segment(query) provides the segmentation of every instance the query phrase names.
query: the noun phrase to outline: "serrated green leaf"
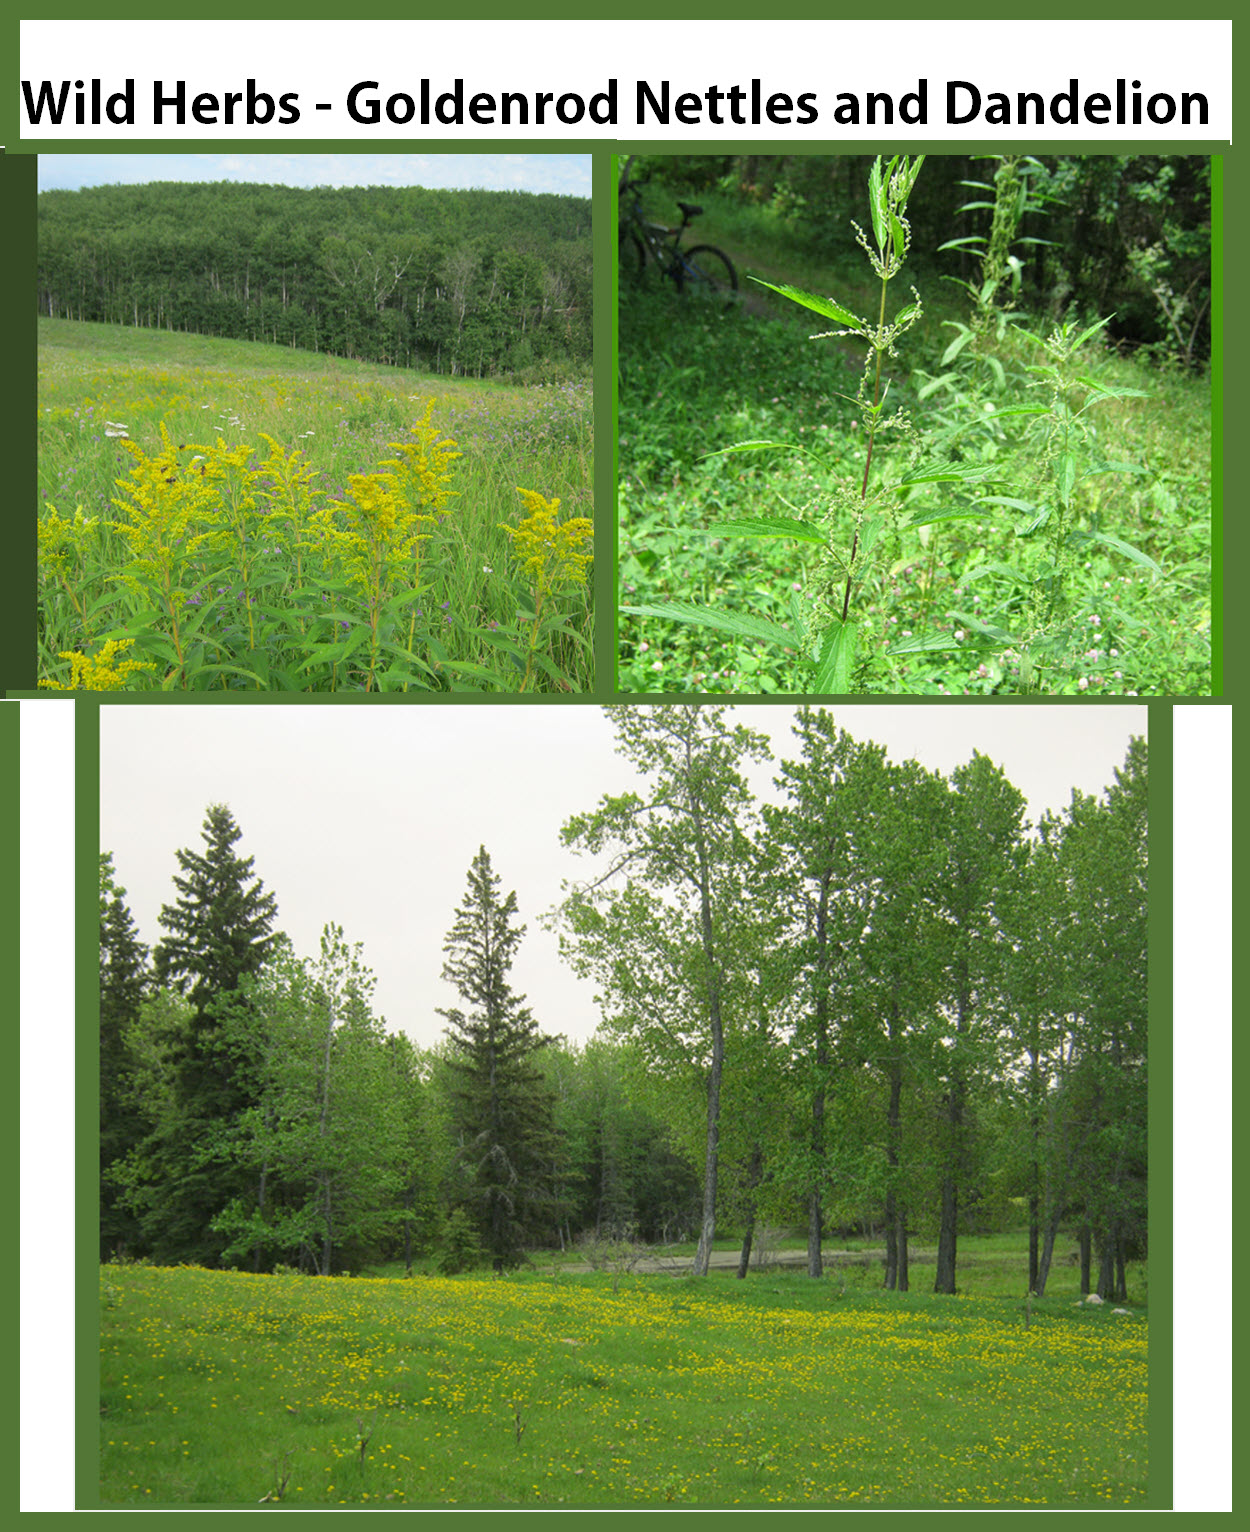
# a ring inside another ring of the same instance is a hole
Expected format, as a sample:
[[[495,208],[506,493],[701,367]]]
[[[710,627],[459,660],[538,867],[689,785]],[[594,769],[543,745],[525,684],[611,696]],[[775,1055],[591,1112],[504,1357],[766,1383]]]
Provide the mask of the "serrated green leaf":
[[[823,695],[844,695],[850,692],[858,635],[858,625],[853,621],[836,623],[823,637],[814,682],[814,692]]]
[[[788,630],[766,620],[699,606],[693,603],[670,602],[644,606],[624,606],[619,609],[629,614],[665,619],[725,632],[737,637],[792,647],[796,642],[796,636]]]
[[[1036,509],[1035,504],[1015,498],[1002,496],[985,496],[979,503],[983,505],[1000,505],[1032,515]]]
[[[922,469],[903,478],[894,488],[900,490],[927,483],[954,482],[976,483],[994,475],[997,470],[994,464],[980,464],[963,467],[956,465],[944,465],[940,467]]]
[[[941,358],[941,365],[946,366],[962,351],[972,338],[972,331],[962,326],[961,331],[946,349]]]
[[[979,508],[961,508],[959,509],[946,509],[918,512],[904,527],[904,531],[950,519],[987,519]]]
[[[909,638],[902,638],[889,644],[886,652],[891,655],[927,651],[945,651],[958,649],[960,645],[948,634],[930,632],[914,635]]]
[[[1098,532],[1088,534],[1091,541],[1110,547],[1121,553],[1134,562],[1152,571],[1155,575],[1162,577],[1164,572],[1157,562],[1140,550],[1120,539],[1109,534]]]
[[[878,249],[883,251],[885,247],[885,223],[887,208],[882,173],[882,160],[878,155],[870,171],[869,178],[869,191],[870,211],[874,234]]]
[[[1069,505],[1077,477],[1077,466],[1074,455],[1066,452],[1058,460],[1056,468],[1056,483],[1061,503],[1066,509]]]
[[[1083,331],[1071,344],[1072,351],[1078,349],[1097,333],[1110,323],[1115,316],[1111,314],[1100,320]]]
[[[861,327],[861,323],[851,312],[832,300],[820,297],[788,284],[774,284],[752,276],[751,280],[809,309],[858,331]]]
[[[823,544],[827,538],[824,533],[809,523],[787,518],[771,518],[745,519],[735,521],[715,523],[704,529],[697,529],[714,536],[724,536],[739,535],[761,537],[783,537],[801,541]]]
[[[985,622],[974,614],[951,610],[947,615],[966,629],[971,629],[980,636],[990,639],[996,644],[1008,646],[1015,644],[1016,640],[1005,630]]]
[[[952,371],[943,374],[936,378],[931,379],[918,390],[917,398],[922,401],[926,399],[933,393],[959,377],[959,372]]]

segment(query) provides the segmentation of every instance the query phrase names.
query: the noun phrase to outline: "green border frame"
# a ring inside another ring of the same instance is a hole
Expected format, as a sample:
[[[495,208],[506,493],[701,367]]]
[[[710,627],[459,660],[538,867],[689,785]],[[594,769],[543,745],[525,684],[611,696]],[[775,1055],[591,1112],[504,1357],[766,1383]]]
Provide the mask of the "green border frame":
[[[98,831],[99,701],[85,696],[76,699],[75,928],[78,1125],[75,1284],[79,1331],[94,1333],[97,1286],[95,1207],[98,1065],[94,1046],[98,1011],[96,896]],[[597,670],[595,698],[561,699],[574,706],[611,699],[615,665],[615,265],[611,244],[615,221],[613,153],[632,152],[627,140],[526,141],[526,151],[592,154],[595,281],[595,463]],[[1170,1253],[1174,1233],[1172,1170],[1172,855],[1173,715],[1169,699],[1137,699],[1147,704],[1154,771],[1152,789],[1150,1038],[1155,1060],[1150,1088],[1151,1142],[1155,1173],[1150,1196],[1156,1248]],[[1224,525],[1224,411],[1241,391],[1224,377],[1228,335],[1242,317],[1240,292],[1226,290],[1224,248],[1242,220],[1228,143],[1151,143],[1151,151],[1213,154],[1213,412],[1212,695],[1191,704],[1229,703],[1224,658],[1224,570],[1236,557],[1243,535],[1238,524]],[[0,158],[0,198],[12,215],[0,251],[0,271],[13,291],[29,290],[35,264],[35,147],[18,142],[15,92],[0,113],[0,137],[9,147]],[[1,684],[27,694],[33,689],[34,527],[19,514],[10,525],[0,622]],[[1156,1261],[1149,1415],[1151,1508],[1167,1508],[1172,1496],[1172,1271],[1165,1252]],[[5,316],[6,395],[2,439],[18,506],[32,503],[36,481],[28,381],[35,357],[34,319],[13,308]],[[82,1347],[77,1349],[76,1474],[79,1489],[95,1485],[98,1359]],[[516,147],[512,140],[368,140],[369,153],[495,152]],[[206,152],[256,151],[253,140],[164,140],[127,143],[127,153],[201,149]],[[19,739],[18,709],[0,708],[0,770],[16,761]],[[0,835],[6,867],[17,865],[16,790]],[[1142,145],[1120,141],[1064,145],[1065,152],[1132,152]],[[804,144],[809,152],[862,152],[875,144],[841,142]],[[964,6],[961,20],[995,22],[1002,7]],[[910,146],[918,152],[964,152],[976,147],[955,140]],[[344,140],[298,140],[294,153],[343,149]],[[104,152],[103,143],[92,141],[58,144],[56,152]],[[806,4],[791,8],[790,17],[827,19],[828,9]],[[651,4],[632,19],[664,23],[672,11]],[[515,11],[495,3],[478,12],[486,18],[515,18]],[[744,696],[724,701],[793,705],[799,700]],[[722,21],[743,9],[735,4],[705,12],[708,20]],[[1069,5],[1049,20],[1085,19],[1089,11]],[[987,700],[984,705],[1084,705],[1057,698],[1040,704]],[[0,27],[17,57],[17,19]],[[100,14],[78,5],[55,13],[67,19]],[[900,13],[930,20],[932,12],[908,2]],[[252,19],[236,6],[220,14],[222,21]],[[411,17],[398,7],[382,5],[372,15]],[[189,705],[127,695],[129,704]],[[1121,19],[1131,25],[1142,20],[1142,10],[1124,11]],[[129,15],[163,14],[141,1]],[[664,146],[648,139],[635,148],[655,152]],[[913,699],[910,705],[947,705],[938,699]],[[988,146],[995,151],[1016,145],[999,139]],[[747,153],[752,145],[734,140],[733,149]],[[83,1508],[97,1504],[89,1495],[79,1495]],[[681,152],[698,152],[699,145],[681,143]],[[258,704],[285,700],[258,695]],[[703,147],[723,152],[719,139]]]

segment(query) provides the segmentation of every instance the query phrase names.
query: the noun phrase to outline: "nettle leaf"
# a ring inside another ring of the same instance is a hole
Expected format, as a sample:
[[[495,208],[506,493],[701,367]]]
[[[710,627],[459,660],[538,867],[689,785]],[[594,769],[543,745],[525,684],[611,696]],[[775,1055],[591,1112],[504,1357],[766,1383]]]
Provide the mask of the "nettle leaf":
[[[715,523],[701,530],[712,536],[725,536],[740,535],[760,537],[781,537],[820,544],[826,540],[824,532],[808,523],[789,518],[776,517],[739,520]]]
[[[905,529],[912,529],[950,519],[988,520],[986,513],[979,506],[971,508],[939,509],[918,512],[910,521],[905,524]]]
[[[900,639],[889,644],[886,652],[891,655],[929,651],[943,651],[960,649],[961,645],[950,634],[931,631]]]
[[[963,466],[952,463],[938,467],[918,470],[904,477],[894,488],[900,490],[924,484],[945,482],[974,483],[994,476],[998,470],[995,464],[982,464]]]
[[[763,619],[727,612],[686,602],[666,602],[645,606],[622,606],[620,610],[628,614],[660,618],[708,628],[742,638],[771,643],[792,648],[797,642],[796,635],[779,625]]]
[[[960,332],[943,353],[941,363],[943,367],[953,360],[972,339],[973,333],[970,329],[961,325],[957,325]]]
[[[823,637],[814,683],[815,692],[826,695],[842,695],[850,692],[852,675],[858,638],[858,625],[853,621],[836,623]]]
[[[888,209],[887,199],[883,182],[882,161],[878,155],[870,171],[869,178],[869,199],[874,235],[879,250],[885,250],[885,225]]]
[[[931,379],[922,386],[917,392],[917,400],[924,401],[938,389],[943,388],[959,378],[959,373],[952,371]]]
[[[1087,534],[1090,541],[1116,550],[1134,562],[1148,569],[1162,579],[1164,572],[1160,565],[1147,554],[1121,539],[1107,533],[1098,532]]]
[[[787,284],[774,284],[752,276],[751,280],[811,310],[857,331],[862,328],[861,321],[848,310],[835,302]]]

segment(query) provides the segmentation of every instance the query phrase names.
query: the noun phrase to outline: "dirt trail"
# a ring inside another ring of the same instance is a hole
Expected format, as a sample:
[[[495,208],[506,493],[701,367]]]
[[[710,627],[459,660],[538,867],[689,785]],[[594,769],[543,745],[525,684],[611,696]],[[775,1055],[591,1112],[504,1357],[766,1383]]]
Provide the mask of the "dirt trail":
[[[681,1275],[688,1273],[693,1262],[690,1255],[675,1256],[658,1253],[640,1258],[629,1270],[638,1273],[662,1273]],[[855,1251],[824,1251],[823,1258],[825,1269],[841,1265],[868,1266],[882,1263],[885,1253],[883,1249]],[[807,1255],[804,1250],[784,1250],[767,1253],[761,1268],[753,1254],[750,1268],[752,1272],[779,1266],[806,1267]],[[737,1269],[741,1253],[736,1250],[718,1250],[711,1253],[709,1267],[716,1270]],[[562,1266],[561,1270],[572,1273],[584,1273],[596,1269],[590,1262]],[[611,1269],[611,1263],[604,1262],[600,1269]]]

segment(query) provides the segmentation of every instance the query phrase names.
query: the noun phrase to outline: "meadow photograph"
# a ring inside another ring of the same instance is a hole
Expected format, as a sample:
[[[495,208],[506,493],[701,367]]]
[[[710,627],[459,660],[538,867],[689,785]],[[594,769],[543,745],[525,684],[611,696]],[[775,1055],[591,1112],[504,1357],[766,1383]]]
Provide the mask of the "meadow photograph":
[[[619,539],[617,688],[625,693],[1107,697],[1209,694],[1221,639],[1213,626],[1212,347],[1219,296],[1212,272],[1212,226],[1220,162],[1201,155],[699,155],[642,153],[618,159]]]
[[[1143,1508],[1159,1503],[1167,1465],[1149,1458],[1148,1052],[1148,752],[1146,707],[659,705],[553,706],[141,706],[107,698],[99,707],[99,1171],[79,1189],[98,1205],[98,1362],[80,1333],[81,1503],[110,1508],[624,1509]],[[331,813],[365,762],[369,792]],[[178,760],[178,772],[135,772],[137,761]]]
[[[38,198],[38,685],[51,691],[360,693],[585,693],[594,686],[591,212],[588,155],[45,156]]]

